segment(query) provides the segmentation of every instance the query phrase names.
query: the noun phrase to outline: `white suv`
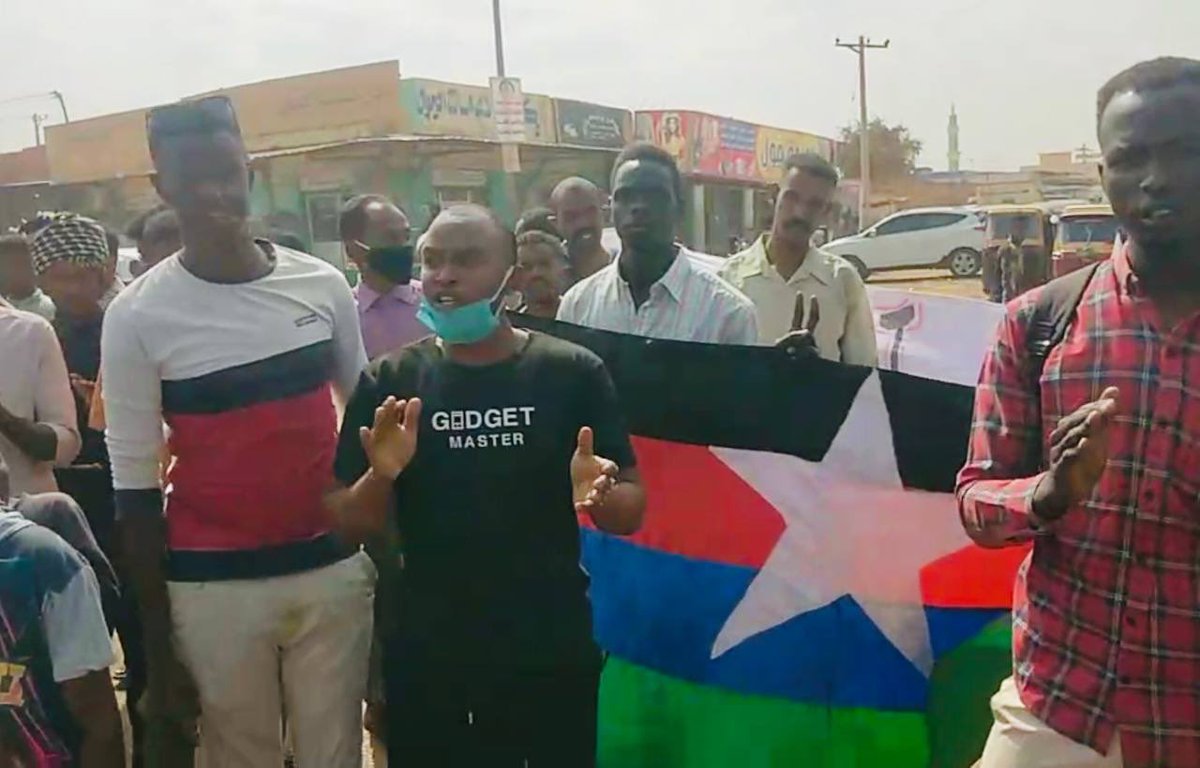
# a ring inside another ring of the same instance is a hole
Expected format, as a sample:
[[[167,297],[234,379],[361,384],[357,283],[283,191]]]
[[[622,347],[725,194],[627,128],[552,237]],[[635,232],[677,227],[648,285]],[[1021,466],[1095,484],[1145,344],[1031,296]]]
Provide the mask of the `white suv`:
[[[971,277],[979,271],[985,241],[986,213],[968,208],[926,208],[908,210],[893,214],[861,233],[836,240],[824,246],[825,250],[843,257],[854,265],[865,279],[871,272],[897,269],[945,267],[956,277]]]

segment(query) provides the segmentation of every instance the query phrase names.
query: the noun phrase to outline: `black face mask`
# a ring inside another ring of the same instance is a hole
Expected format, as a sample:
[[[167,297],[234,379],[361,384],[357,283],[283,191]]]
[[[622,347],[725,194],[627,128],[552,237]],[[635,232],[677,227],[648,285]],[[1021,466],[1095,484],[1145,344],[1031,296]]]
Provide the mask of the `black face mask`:
[[[414,260],[414,247],[410,245],[395,245],[367,249],[366,261],[370,268],[392,283],[405,284],[411,280]]]

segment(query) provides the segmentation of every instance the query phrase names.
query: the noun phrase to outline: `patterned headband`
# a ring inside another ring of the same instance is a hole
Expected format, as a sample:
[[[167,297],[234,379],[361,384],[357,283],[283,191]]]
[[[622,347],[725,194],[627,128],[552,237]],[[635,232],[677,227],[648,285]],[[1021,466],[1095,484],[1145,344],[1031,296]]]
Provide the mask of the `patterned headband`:
[[[32,235],[31,246],[34,271],[39,277],[54,263],[64,261],[83,266],[102,266],[108,255],[107,239],[103,227],[93,220],[74,214],[56,214]]]

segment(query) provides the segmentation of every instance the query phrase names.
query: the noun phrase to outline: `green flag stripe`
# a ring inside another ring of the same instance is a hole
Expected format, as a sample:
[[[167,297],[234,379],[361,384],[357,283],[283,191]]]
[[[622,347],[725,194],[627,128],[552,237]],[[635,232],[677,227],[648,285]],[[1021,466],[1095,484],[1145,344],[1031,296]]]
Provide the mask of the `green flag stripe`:
[[[599,765],[603,768],[761,768],[802,765],[817,768],[851,768],[884,765],[900,768],[925,768],[930,759],[924,714],[826,707],[780,699],[739,694],[682,681],[612,657],[604,672],[600,697]]]

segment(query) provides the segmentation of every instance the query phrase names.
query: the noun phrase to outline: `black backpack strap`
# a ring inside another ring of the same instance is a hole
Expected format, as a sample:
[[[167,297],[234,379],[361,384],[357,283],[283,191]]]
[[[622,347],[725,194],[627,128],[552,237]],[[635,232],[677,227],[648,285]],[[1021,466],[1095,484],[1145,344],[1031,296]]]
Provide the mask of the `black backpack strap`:
[[[1063,342],[1085,293],[1101,262],[1097,262],[1044,284],[1034,306],[1027,330],[1025,346],[1025,354],[1027,385],[1035,394],[1040,419],[1040,381],[1046,361],[1051,351]],[[1041,439],[1031,443],[1027,465],[1035,470],[1043,466]]]
[[[1098,262],[1047,283],[1037,298],[1027,330],[1025,350],[1030,380],[1036,386],[1039,381],[1049,353],[1064,340],[1085,292],[1099,266]]]

